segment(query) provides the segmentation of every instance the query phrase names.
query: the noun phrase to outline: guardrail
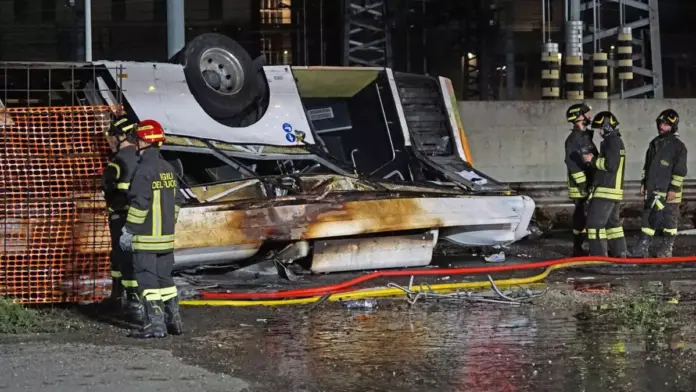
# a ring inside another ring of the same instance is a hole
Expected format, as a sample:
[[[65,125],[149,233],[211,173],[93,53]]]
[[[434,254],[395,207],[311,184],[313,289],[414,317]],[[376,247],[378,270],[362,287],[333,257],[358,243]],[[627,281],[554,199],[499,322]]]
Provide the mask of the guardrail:
[[[509,183],[510,188],[522,194],[530,197],[535,201],[537,208],[534,219],[539,226],[545,229],[558,228],[569,228],[573,211],[573,202],[567,197],[567,182],[541,182],[535,183],[525,182]],[[628,229],[639,229],[643,206],[643,196],[639,194],[640,186],[640,181],[629,181],[625,183],[621,215],[624,220],[624,227]],[[681,213],[680,230],[694,228],[696,222],[696,180],[686,180],[684,184],[683,201],[680,206]]]

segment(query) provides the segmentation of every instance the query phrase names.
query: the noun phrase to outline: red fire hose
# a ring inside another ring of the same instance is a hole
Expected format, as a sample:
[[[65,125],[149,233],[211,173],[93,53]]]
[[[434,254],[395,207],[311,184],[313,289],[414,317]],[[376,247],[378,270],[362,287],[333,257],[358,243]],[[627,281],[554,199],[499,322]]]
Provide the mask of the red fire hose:
[[[622,258],[587,256],[583,257],[565,258],[532,263],[478,267],[449,268],[441,269],[421,269],[376,271],[340,283],[309,288],[271,292],[237,292],[233,293],[213,292],[201,292],[201,299],[216,300],[233,300],[268,299],[297,298],[316,296],[344,292],[361,283],[381,277],[427,276],[446,275],[469,275],[546,268],[554,265],[572,262],[606,262],[620,264],[668,264],[692,262],[696,262],[696,256],[690,256],[666,258]]]

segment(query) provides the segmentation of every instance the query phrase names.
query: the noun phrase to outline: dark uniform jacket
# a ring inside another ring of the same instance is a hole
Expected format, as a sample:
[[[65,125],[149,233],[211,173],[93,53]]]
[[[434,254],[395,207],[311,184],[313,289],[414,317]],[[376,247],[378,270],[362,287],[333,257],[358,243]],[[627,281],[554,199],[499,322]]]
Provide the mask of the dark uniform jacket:
[[[567,169],[568,194],[571,199],[587,198],[589,192],[589,188],[593,181],[595,169],[583,161],[582,155],[589,152],[596,156],[598,153],[596,146],[593,141],[593,131],[584,131],[577,128],[574,128],[567,137],[565,143],[565,161]]]
[[[592,164],[597,169],[594,180],[592,198],[598,198],[619,201],[623,200],[623,196],[625,165],[625,147],[619,131],[614,131],[603,139],[600,145],[600,155],[593,158]]]
[[[128,207],[127,194],[134,173],[140,159],[135,146],[127,146],[118,151],[107,165],[103,172],[101,179],[101,185],[108,208],[110,212],[121,212],[125,213]]]
[[[159,156],[159,148],[151,147],[144,151],[139,165],[133,177],[128,196],[129,204],[126,226],[126,230],[134,235],[132,241],[133,252],[164,253],[173,251],[174,245],[175,224],[177,219],[179,210],[184,198],[179,190],[177,178],[173,167]]]
[[[656,195],[665,196],[667,192],[675,192],[677,197],[669,203],[680,203],[682,199],[682,190],[684,179],[687,174],[687,149],[683,142],[679,139],[678,135],[673,133],[656,136],[650,143],[646,153],[641,182],[644,187],[648,196]]]

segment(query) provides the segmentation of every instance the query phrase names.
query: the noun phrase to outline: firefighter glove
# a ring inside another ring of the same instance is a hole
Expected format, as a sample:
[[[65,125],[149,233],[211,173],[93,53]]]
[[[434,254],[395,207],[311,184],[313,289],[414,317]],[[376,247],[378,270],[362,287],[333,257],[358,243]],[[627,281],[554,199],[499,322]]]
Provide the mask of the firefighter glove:
[[[119,242],[120,246],[123,251],[133,251],[132,246],[133,234],[127,231],[125,227],[123,227],[122,230],[122,234],[119,240]]]

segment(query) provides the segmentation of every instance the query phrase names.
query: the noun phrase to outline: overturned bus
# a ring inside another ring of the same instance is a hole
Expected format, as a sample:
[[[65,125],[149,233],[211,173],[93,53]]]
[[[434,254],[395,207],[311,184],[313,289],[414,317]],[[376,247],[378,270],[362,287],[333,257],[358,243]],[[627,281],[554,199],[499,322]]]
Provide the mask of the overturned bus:
[[[163,125],[168,136],[161,155],[175,166],[186,202],[178,218],[175,257],[177,269],[274,256],[289,264],[304,259],[309,270],[316,273],[370,269],[422,266],[431,263],[434,245],[441,239],[465,246],[507,244],[525,237],[536,204],[474,168],[449,79],[400,73],[387,68],[264,66],[261,59],[254,60],[232,39],[216,34],[205,34],[192,40],[170,63],[99,61],[87,64],[1,63],[0,68],[4,110],[2,130],[5,143],[18,142],[15,153],[27,155],[16,159],[7,155],[0,161],[10,186],[19,161],[32,173],[33,190],[15,187],[17,194],[0,202],[22,218],[2,218],[0,252],[9,252],[20,262],[29,262],[31,252],[48,243],[23,232],[35,232],[56,218],[48,212],[54,199],[69,200],[75,211],[73,224],[61,246],[68,246],[73,255],[107,255],[106,216],[96,183],[97,169],[77,175],[73,172],[76,147],[54,146],[72,143],[70,134],[82,129],[81,143],[93,161],[103,165],[107,157],[103,137],[112,109],[122,108],[135,119],[154,118]],[[22,197],[32,194],[40,198],[43,176],[61,176],[85,183],[69,195],[44,193],[45,209],[33,214]],[[50,159],[64,160],[65,172],[44,171],[31,161],[41,156],[30,148],[38,131],[45,131],[55,148]]]

